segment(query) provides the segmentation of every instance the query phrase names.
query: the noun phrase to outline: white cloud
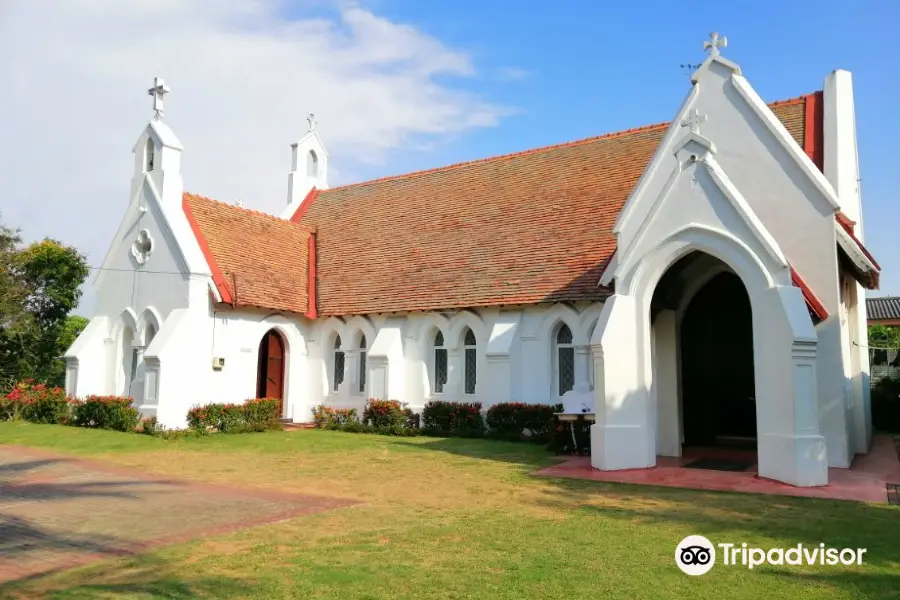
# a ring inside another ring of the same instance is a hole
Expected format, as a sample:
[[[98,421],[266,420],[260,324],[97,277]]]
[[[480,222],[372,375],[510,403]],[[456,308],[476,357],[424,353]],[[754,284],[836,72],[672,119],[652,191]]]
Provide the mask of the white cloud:
[[[497,70],[496,75],[499,80],[507,82],[521,81],[527,79],[533,75],[530,71],[516,67],[502,67]]]
[[[310,14],[286,20],[280,0],[0,0],[0,77],[7,89],[0,97],[0,210],[4,223],[21,227],[26,238],[56,237],[87,252],[91,265],[99,265],[127,204],[132,164],[131,147],[151,115],[151,98],[145,93],[155,75],[163,76],[173,91],[166,98],[166,120],[185,144],[183,167],[186,189],[226,201],[243,197],[246,206],[277,213],[285,203],[290,144],[306,130],[305,116],[312,111],[331,154],[332,183],[347,182],[347,174],[365,172],[368,165],[385,163],[393,150],[415,148],[479,127],[494,126],[507,111],[448,84],[448,77],[469,77],[477,71],[465,52],[450,47],[411,26],[390,21],[363,8],[320,2]]]

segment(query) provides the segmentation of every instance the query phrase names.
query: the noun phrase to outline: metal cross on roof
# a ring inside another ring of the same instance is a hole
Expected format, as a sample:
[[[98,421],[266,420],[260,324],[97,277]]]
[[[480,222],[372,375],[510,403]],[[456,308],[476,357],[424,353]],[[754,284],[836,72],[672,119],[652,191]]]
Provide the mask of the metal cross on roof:
[[[701,124],[707,120],[707,115],[699,113],[698,109],[695,109],[683,119],[680,124],[683,127],[689,127],[692,134],[693,133],[699,133],[699,128]]]
[[[308,121],[309,126],[308,131],[314,131],[316,126],[317,122],[313,113],[310,113],[307,118],[306,120]]]
[[[710,40],[704,42],[704,50],[710,50],[710,55],[716,55],[720,54],[719,48],[727,47],[727,37],[723,36],[721,38],[717,32],[712,32],[710,35]]]
[[[153,85],[154,86],[147,90],[149,95],[153,96],[153,102],[154,118],[162,118],[164,113],[163,104],[163,96],[172,90],[169,87],[165,85],[163,79],[155,76]]]

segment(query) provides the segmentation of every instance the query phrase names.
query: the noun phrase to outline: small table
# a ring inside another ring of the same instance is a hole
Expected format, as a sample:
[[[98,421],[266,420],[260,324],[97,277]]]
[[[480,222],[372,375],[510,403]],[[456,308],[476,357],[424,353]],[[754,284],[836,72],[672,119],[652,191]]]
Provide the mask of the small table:
[[[571,423],[570,428],[573,444],[573,449],[577,452],[578,449],[577,442],[574,430],[574,422],[578,421],[579,417],[588,422],[595,422],[595,412],[577,412],[571,413],[562,412],[554,414],[560,421]]]

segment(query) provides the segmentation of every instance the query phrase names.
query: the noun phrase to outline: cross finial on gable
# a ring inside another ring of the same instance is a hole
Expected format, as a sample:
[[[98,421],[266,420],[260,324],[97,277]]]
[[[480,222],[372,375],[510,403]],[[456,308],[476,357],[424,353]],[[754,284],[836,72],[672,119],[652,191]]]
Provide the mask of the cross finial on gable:
[[[710,50],[710,55],[714,56],[720,54],[719,48],[727,47],[727,37],[723,36],[721,38],[717,32],[712,32],[710,35],[710,40],[704,42],[704,50]]]
[[[307,118],[307,119],[309,126],[308,131],[314,131],[317,123],[316,119],[314,114],[310,113]]]
[[[172,90],[169,87],[165,85],[163,79],[155,76],[153,85],[154,86],[147,90],[149,95],[153,96],[153,102],[154,118],[161,119],[164,113],[163,104],[163,96]]]
[[[680,124],[683,127],[689,127],[692,134],[693,133],[699,133],[699,126],[708,119],[705,114],[701,114],[697,109],[695,109],[683,119]]]

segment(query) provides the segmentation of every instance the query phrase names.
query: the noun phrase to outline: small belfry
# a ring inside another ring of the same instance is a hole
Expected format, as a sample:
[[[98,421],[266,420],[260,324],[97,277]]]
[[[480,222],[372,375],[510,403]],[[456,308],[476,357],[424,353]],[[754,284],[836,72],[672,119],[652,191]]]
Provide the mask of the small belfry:
[[[162,119],[164,115],[164,110],[163,99],[164,95],[170,92],[172,89],[165,85],[164,80],[160,77],[154,77],[153,87],[148,89],[148,95],[153,96],[153,103],[154,119]]]

